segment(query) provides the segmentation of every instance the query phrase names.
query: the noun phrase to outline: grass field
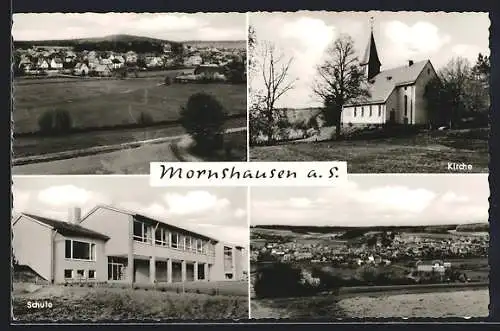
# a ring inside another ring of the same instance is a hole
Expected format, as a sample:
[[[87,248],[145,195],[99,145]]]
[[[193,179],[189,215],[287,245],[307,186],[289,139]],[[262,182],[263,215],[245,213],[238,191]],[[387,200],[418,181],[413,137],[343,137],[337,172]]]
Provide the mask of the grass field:
[[[229,114],[246,114],[246,85],[216,84],[173,84],[168,86],[162,85],[164,76],[158,77],[133,78],[124,80],[116,79],[90,80],[76,79],[56,81],[52,79],[32,81],[22,81],[14,82],[14,134],[26,133],[39,131],[38,119],[44,112],[54,109],[67,110],[71,115],[74,128],[110,127],[118,125],[136,123],[142,111],[147,114],[156,122],[174,120],[178,120],[180,107],[185,105],[190,95],[199,92],[204,92],[214,95],[222,104]]]
[[[464,162],[473,166],[472,172],[488,172],[488,148],[487,135],[480,137],[471,137],[466,133],[450,131],[442,135],[435,136],[427,133],[422,133],[409,137],[399,137],[384,139],[333,141],[282,144],[274,146],[251,147],[250,156],[252,161],[347,161],[348,173],[441,173],[450,172],[447,168],[448,162]]]
[[[433,318],[456,317],[488,317],[489,294],[487,289],[470,290],[436,291],[429,293],[403,293],[399,294],[379,293],[360,294],[336,297],[331,295],[295,298],[261,299],[251,301],[251,318],[285,318],[308,319],[377,318],[422,318],[429,317]]]
[[[21,321],[40,321],[71,320],[75,321],[90,320],[94,321],[115,320],[156,320],[179,319],[248,319],[248,297],[239,295],[232,296],[228,295],[214,295],[191,293],[185,293],[181,294],[151,290],[137,289],[69,287],[59,286],[44,286],[33,292],[13,291],[13,314],[15,319]],[[28,302],[36,301],[41,302],[45,300],[51,302],[53,306],[52,308],[38,309],[28,308]]]

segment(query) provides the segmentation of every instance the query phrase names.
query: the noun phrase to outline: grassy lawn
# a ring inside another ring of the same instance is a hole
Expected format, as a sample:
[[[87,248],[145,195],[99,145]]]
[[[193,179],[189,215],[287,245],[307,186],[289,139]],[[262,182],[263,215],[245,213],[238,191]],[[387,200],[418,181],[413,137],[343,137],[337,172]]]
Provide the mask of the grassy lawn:
[[[340,300],[338,303],[340,307],[349,318],[357,318],[362,316],[366,318],[423,317],[433,318],[446,317],[484,317],[488,316],[488,310],[489,296],[487,288],[479,290],[447,291],[441,291],[429,293],[393,294],[378,293],[367,295],[360,295]]]
[[[346,317],[344,312],[340,308],[338,304],[338,299],[332,296],[311,296],[309,297],[287,298],[265,299],[252,299],[251,304],[251,318],[278,318],[301,319],[334,319]]]
[[[151,290],[137,289],[71,287],[56,286],[45,286],[32,293],[13,293],[13,315],[17,321],[44,321],[67,320],[79,321],[88,320],[97,321],[153,320],[184,319],[248,319],[248,298],[244,296],[230,296],[189,293],[181,294]],[[28,301],[40,301],[46,300],[52,303],[52,308],[36,309],[28,308]]]
[[[55,81],[47,79],[45,83],[39,80],[35,83],[23,81],[14,82],[14,133],[21,133],[35,132],[39,130],[38,119],[44,112],[54,109],[66,110],[70,113],[74,128],[103,127],[135,123],[142,112],[146,113],[155,121],[178,120],[180,107],[185,104],[190,96],[195,93],[204,92],[214,95],[222,104],[230,114],[246,114],[246,85],[216,84],[173,84],[168,86],[160,85],[164,81],[162,77],[149,77],[120,80],[87,80],[81,79],[77,80]]]
[[[179,125],[173,125],[171,126],[165,126],[151,127],[132,129],[120,129],[114,130],[96,131],[85,133],[75,133],[68,136],[58,137],[20,137],[13,140],[14,158],[37,155],[89,148],[96,146],[111,145],[165,137],[176,136],[185,134],[184,129]],[[246,126],[246,117],[230,119],[226,122],[226,128],[242,127]],[[236,143],[237,155],[241,154],[240,149],[244,147],[245,159],[246,161],[246,135],[244,142],[239,139]]]
[[[488,148],[487,135],[481,136],[471,136],[466,132],[450,131],[437,135],[422,133],[409,137],[399,137],[384,139],[315,142],[303,143],[291,143],[274,146],[252,147],[250,151],[250,157],[252,161],[347,161],[348,173],[444,173],[450,171],[446,169],[449,162],[472,164],[472,172],[488,172]]]

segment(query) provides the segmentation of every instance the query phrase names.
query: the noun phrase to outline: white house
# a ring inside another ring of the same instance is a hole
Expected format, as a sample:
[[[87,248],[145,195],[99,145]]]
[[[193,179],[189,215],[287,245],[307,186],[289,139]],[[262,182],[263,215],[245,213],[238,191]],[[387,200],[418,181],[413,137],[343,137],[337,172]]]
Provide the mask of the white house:
[[[194,67],[199,65],[202,64],[203,60],[201,56],[199,55],[193,55],[184,59],[184,65],[188,67]]]
[[[372,30],[366,51],[360,64],[365,74],[370,96],[351,102],[344,106],[341,118],[342,125],[380,125],[388,123],[416,125],[426,125],[429,120],[428,110],[424,96],[425,88],[428,82],[437,76],[436,72],[429,60],[415,62],[410,59],[406,65],[381,71],[381,66]]]

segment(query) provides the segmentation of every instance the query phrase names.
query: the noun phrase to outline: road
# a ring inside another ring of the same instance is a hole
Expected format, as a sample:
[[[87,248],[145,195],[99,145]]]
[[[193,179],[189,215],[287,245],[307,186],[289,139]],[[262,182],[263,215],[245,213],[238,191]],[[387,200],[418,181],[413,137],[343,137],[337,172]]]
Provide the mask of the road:
[[[12,168],[12,175],[63,175],[104,174],[149,174],[149,163],[157,161],[160,162],[179,162],[177,158],[172,152],[170,145],[179,139],[184,136],[173,136],[175,137],[162,138],[160,143],[154,140],[144,141],[142,146],[133,148],[127,148],[110,152],[83,156],[66,159],[57,160],[20,165]],[[234,128],[227,131],[232,132],[245,130],[247,128]]]

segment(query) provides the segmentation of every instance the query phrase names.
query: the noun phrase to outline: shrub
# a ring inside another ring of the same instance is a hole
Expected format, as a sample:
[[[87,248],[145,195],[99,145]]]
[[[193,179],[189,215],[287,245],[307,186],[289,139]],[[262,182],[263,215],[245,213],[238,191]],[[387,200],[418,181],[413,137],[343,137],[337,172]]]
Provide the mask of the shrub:
[[[223,107],[215,97],[205,93],[197,93],[190,96],[185,107],[181,107],[180,118],[182,126],[186,129],[187,133],[191,135],[196,143],[196,150],[201,153],[205,153],[210,154],[214,151],[221,148],[223,144],[223,127],[226,117],[226,113]]]
[[[165,85],[171,85],[172,81],[171,77],[167,76],[166,75],[164,82]]]
[[[258,272],[254,286],[256,296],[261,298],[284,297],[289,297],[305,295],[313,292],[306,282],[303,281],[303,277],[301,269],[295,268],[289,264],[283,263],[276,263],[271,266],[264,268]]]
[[[50,110],[43,113],[38,120],[38,124],[40,132],[46,134],[64,134],[69,132],[72,128],[72,123],[71,116],[69,112],[65,110]]]

